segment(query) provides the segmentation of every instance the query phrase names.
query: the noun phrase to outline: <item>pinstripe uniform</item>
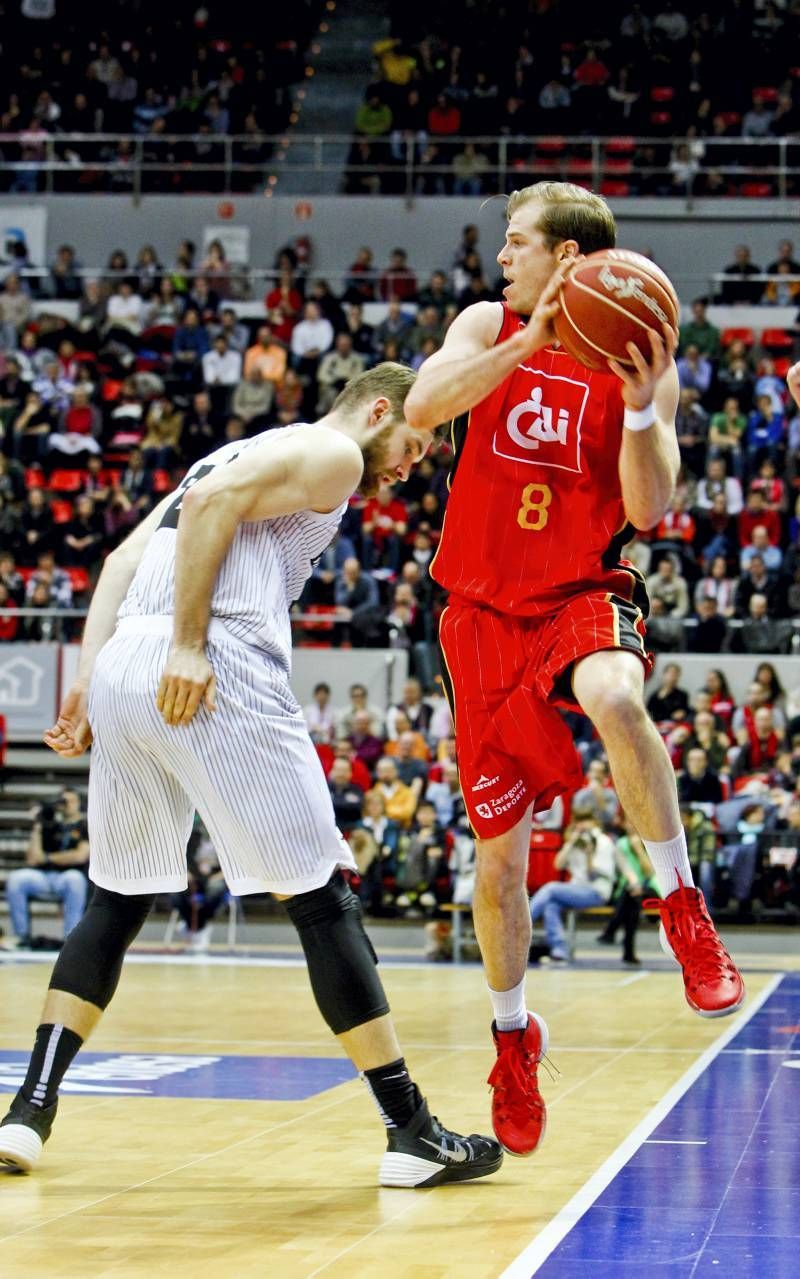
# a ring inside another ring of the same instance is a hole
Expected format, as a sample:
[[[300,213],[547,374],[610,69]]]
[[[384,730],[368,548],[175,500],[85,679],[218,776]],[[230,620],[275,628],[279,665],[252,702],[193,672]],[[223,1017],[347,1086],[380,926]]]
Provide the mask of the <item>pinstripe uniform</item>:
[[[338,865],[356,869],[348,847],[337,829],[325,777],[289,683],[291,648],[289,605],[298,597],[316,559],[333,539],[346,506],[326,515],[308,512],[240,525],[218,574],[213,591],[207,649],[217,682],[215,713],[201,705],[189,726],[167,727],[156,708],[155,697],[171,641],[177,520],[183,491],[212,470],[254,447],[268,448],[294,426],[223,446],[191,468],[147,546],[120,612],[117,630],[98,655],[89,692],[89,716],[94,738],[89,791],[90,878],[104,889],[129,894],[176,891],[187,887],[186,848],[195,809],[200,813],[214,843],[228,886],[236,894],[271,891],[290,895],[323,886]]]

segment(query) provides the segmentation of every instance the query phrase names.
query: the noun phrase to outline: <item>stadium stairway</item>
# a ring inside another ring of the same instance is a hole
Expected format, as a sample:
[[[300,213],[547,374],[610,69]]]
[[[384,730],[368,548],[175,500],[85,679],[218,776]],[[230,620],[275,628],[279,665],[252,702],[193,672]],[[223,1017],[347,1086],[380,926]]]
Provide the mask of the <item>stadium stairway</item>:
[[[349,149],[348,143],[324,145],[325,164],[335,166],[329,171],[314,174],[310,181],[308,173],[294,171],[296,165],[311,166],[315,159],[313,134],[351,134],[356,112],[362,101],[364,90],[372,77],[373,62],[371,48],[376,41],[389,35],[389,20],[379,0],[338,0],[334,13],[323,14],[330,30],[314,36],[314,44],[319,46],[320,53],[309,52],[307,60],[315,73],[301,86],[305,93],[297,124],[286,132],[289,141],[286,163],[274,163],[272,171],[277,175],[276,195],[336,194],[340,191]]]

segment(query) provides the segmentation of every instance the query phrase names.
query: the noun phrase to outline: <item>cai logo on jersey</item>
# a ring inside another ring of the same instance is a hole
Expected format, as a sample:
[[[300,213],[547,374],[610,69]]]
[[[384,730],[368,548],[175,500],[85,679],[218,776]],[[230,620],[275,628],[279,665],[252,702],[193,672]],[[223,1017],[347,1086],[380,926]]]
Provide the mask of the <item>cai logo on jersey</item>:
[[[532,375],[529,396],[511,408],[503,424],[498,424],[493,439],[493,453],[513,461],[581,473],[581,426],[589,392],[589,384],[569,378],[553,375],[521,365],[523,371]]]

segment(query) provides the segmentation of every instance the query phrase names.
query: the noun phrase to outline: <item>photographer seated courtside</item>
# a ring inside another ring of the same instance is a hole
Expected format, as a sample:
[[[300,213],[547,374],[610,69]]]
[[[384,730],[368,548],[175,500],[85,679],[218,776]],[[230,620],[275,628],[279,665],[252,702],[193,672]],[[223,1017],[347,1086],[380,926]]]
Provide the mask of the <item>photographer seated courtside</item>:
[[[89,848],[86,816],[79,793],[72,788],[65,788],[54,803],[45,803],[37,811],[32,825],[25,866],[10,872],[5,890],[17,949],[29,949],[33,946],[30,905],[32,901],[59,901],[64,908],[64,939],[82,918],[87,902],[89,890],[88,870]]]

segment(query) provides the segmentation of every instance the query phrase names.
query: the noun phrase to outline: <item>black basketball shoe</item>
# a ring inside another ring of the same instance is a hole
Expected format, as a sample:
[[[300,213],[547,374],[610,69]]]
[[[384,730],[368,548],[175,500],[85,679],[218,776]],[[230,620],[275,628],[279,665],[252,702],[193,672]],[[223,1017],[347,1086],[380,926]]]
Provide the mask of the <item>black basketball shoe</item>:
[[[58,1107],[58,1098],[48,1107],[36,1106],[26,1101],[18,1091],[7,1114],[0,1123],[0,1163],[20,1172],[30,1172],[38,1162],[42,1152],[43,1145],[49,1137]]]
[[[503,1149],[495,1140],[475,1134],[465,1137],[444,1128],[430,1112],[424,1099],[410,1123],[402,1128],[389,1128],[388,1133],[388,1146],[380,1165],[379,1181],[382,1186],[413,1188],[427,1188],[450,1182],[471,1180],[492,1174],[498,1170],[503,1160]]]

